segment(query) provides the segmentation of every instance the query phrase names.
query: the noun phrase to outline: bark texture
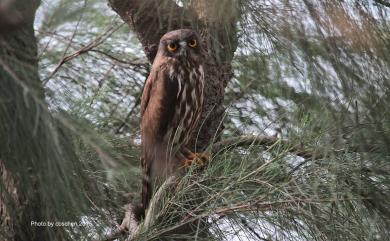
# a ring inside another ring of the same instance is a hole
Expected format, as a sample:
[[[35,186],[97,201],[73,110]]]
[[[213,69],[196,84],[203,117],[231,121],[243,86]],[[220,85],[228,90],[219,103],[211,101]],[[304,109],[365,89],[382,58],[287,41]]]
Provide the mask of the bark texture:
[[[133,29],[141,43],[148,60],[152,63],[156,54],[159,41],[162,35],[169,31],[182,28],[190,28],[196,30],[202,37],[208,49],[208,54],[205,69],[205,101],[201,120],[196,132],[194,132],[191,144],[192,149],[199,151],[203,150],[223,128],[222,121],[225,109],[223,106],[224,89],[232,76],[232,72],[231,61],[237,45],[236,22],[238,15],[238,3],[234,1],[201,0],[193,1],[189,4],[185,6],[179,6],[172,0],[164,0],[160,1],[152,0],[109,0],[108,2],[114,11]]]
[[[12,240],[15,235],[15,229],[13,219],[10,208],[10,203],[20,203],[21,198],[19,198],[18,192],[15,181],[11,174],[6,170],[4,164],[2,160],[0,160],[0,183],[1,187],[0,198],[0,240]]]
[[[27,154],[29,149],[36,147],[30,143],[37,143],[39,128],[32,128],[24,123],[34,123],[42,107],[37,107],[31,97],[43,101],[43,89],[39,80],[38,71],[36,39],[34,35],[33,24],[36,10],[41,1],[36,0],[28,1],[16,0],[7,2],[0,6],[0,139],[0,240],[9,241],[36,240],[51,240],[45,229],[31,226],[31,221],[41,221],[39,186],[34,173],[34,161],[37,161],[36,157]]]

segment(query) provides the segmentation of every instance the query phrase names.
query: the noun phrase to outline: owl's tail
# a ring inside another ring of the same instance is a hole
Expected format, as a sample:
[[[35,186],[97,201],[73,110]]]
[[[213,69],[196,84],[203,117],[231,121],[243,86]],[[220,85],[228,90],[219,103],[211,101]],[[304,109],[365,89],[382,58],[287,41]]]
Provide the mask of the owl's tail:
[[[151,169],[150,166],[146,165],[144,165],[145,161],[144,157],[141,157],[141,162],[143,166],[142,188],[142,197],[141,195],[143,214],[142,212],[142,217],[145,217],[145,213],[147,208],[148,208],[153,191],[152,190],[152,186],[150,178],[151,173]]]

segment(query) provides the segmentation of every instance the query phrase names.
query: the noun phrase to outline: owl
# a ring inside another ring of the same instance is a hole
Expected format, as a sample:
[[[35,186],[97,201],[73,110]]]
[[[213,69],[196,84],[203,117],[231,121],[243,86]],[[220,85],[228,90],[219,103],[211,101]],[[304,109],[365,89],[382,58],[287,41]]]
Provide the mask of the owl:
[[[174,173],[182,166],[190,165],[197,155],[189,150],[188,144],[192,134],[199,121],[203,105],[204,73],[203,66],[205,51],[199,36],[195,31],[188,29],[180,29],[164,34],[160,40],[157,53],[149,76],[145,83],[141,101],[141,141],[142,148],[141,159],[143,172],[142,199],[142,206],[144,210],[148,207],[154,188],[163,182],[166,178]]]

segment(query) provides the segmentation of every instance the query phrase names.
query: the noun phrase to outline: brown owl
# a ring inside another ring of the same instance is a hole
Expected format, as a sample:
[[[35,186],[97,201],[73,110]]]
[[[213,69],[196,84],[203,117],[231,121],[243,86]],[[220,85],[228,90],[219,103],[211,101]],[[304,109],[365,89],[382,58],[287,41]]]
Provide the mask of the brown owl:
[[[142,166],[144,174],[142,192],[142,200],[143,210],[147,208],[153,192],[153,186],[155,187],[182,166],[189,165],[196,158],[196,154],[192,153],[187,146],[193,131],[199,120],[203,103],[204,73],[203,69],[204,49],[197,33],[189,29],[180,29],[164,34],[160,40],[157,54],[152,66],[151,72],[145,84],[141,102],[141,116]]]

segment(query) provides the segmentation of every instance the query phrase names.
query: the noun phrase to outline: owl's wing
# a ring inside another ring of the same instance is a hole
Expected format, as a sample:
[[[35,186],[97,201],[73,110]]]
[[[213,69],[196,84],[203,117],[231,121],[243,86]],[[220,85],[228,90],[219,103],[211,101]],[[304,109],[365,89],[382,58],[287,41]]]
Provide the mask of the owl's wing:
[[[143,89],[142,95],[141,98],[141,109],[140,111],[141,115],[141,119],[147,107],[150,98],[151,84],[152,80],[153,82],[154,76],[155,76],[154,71],[152,71],[145,82]]]
[[[165,65],[161,65],[160,68],[157,68],[151,72],[145,84],[141,100],[141,121],[148,126],[153,127],[153,130],[156,130],[155,137],[161,137],[165,135],[172,123],[176,118],[174,117],[176,109],[175,109],[178,102],[178,80],[169,74],[169,68]],[[148,112],[148,116],[143,116],[147,110]]]
[[[157,158],[163,158],[164,155],[155,156],[158,152],[156,148],[161,148],[163,139],[162,137],[166,134],[174,118],[177,100],[178,83],[176,79],[172,79],[167,68],[163,65],[151,72],[145,84],[141,100],[141,130],[143,134],[142,139],[143,150],[142,159],[142,166],[144,174],[142,189],[142,203],[144,208],[147,208],[153,192],[152,189],[152,182],[156,176],[162,176],[157,173],[153,173],[153,170],[159,170],[166,167],[156,168],[161,164]],[[156,164],[155,168],[152,167]]]

